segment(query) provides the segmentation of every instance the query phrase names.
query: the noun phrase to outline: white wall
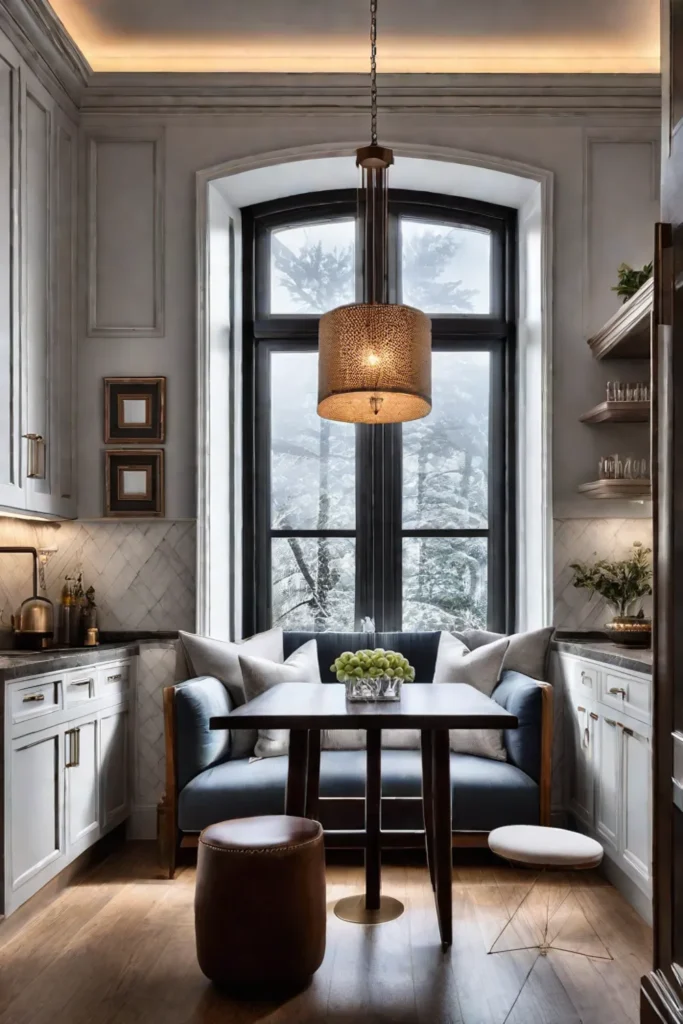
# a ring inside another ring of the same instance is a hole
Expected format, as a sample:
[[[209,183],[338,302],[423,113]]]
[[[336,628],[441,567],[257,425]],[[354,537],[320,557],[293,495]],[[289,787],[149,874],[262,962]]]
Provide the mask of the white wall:
[[[301,113],[295,98],[278,110],[261,101],[258,111],[245,111],[243,103],[229,110],[223,95],[220,112],[198,115],[154,112],[156,99],[128,114],[123,103],[113,115],[89,110],[83,116],[84,135],[97,135],[99,172],[106,179],[109,203],[117,203],[117,188],[126,189],[127,217],[137,208],[137,224],[147,226],[147,237],[127,246],[116,231],[104,232],[90,252],[92,274],[81,281],[86,296],[96,287],[103,309],[130,308],[129,279],[137,271],[151,281],[163,276],[160,298],[163,336],[153,336],[140,317],[134,331],[104,338],[91,338],[83,322],[80,343],[79,515],[87,517],[101,516],[101,377],[106,374],[166,374],[168,380],[167,517],[194,516],[195,442],[195,323],[194,172],[230,160],[293,147],[327,143],[358,144],[368,134],[366,114],[348,113],[341,102],[325,110],[308,98]],[[585,342],[587,332],[618,307],[611,288],[619,261],[641,264],[651,257],[653,223],[657,216],[655,151],[660,127],[655,103],[645,110],[637,88],[629,105],[630,79],[624,79],[620,105],[609,109],[599,98],[543,110],[500,112],[444,109],[443,99],[424,93],[424,82],[413,79],[421,91],[422,109],[395,109],[380,115],[381,138],[398,143],[449,146],[475,154],[500,157],[551,170],[554,178],[553,473],[556,516],[649,515],[648,506],[604,507],[576,494],[576,485],[595,476],[599,454],[624,447],[646,455],[647,433],[644,428],[602,433],[578,423],[578,416],[601,398],[605,380],[615,375],[614,367],[600,367],[592,358]],[[165,163],[160,196],[154,191],[152,167],[140,168],[138,187],[124,171],[131,133],[153,141]],[[152,245],[150,202],[162,204],[161,249]],[[98,233],[91,209],[90,232]],[[125,273],[116,273],[117,262],[125,264]],[[309,78],[308,97],[315,91]]]

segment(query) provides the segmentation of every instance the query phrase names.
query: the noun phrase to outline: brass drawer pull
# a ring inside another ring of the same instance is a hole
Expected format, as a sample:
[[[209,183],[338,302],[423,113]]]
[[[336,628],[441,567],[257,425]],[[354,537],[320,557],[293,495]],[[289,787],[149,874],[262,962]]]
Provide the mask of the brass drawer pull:
[[[118,674],[108,676],[107,678],[107,682],[121,681],[122,677],[122,673],[118,673]]]
[[[623,730],[624,734],[631,736],[634,736],[634,731],[620,723],[621,727]]]
[[[69,737],[69,759],[65,764],[66,768],[76,767],[80,765],[80,728],[75,728],[68,730],[65,734],[65,738]]]
[[[40,702],[45,701],[45,694],[41,693],[33,693],[23,697],[23,703]]]
[[[590,714],[590,718],[594,720],[598,720],[599,716],[594,712],[591,712]]]
[[[584,713],[586,712],[586,708],[582,706],[577,706],[577,710],[582,713]]]
[[[627,696],[627,690],[621,687],[617,687],[615,688],[610,688],[608,692],[613,695],[619,695],[623,698]]]
[[[615,727],[617,726],[617,722],[613,719],[605,718],[604,720],[606,724]]]
[[[77,681],[70,684],[70,685],[76,687],[89,686],[91,682],[91,680],[87,679],[89,680]]]

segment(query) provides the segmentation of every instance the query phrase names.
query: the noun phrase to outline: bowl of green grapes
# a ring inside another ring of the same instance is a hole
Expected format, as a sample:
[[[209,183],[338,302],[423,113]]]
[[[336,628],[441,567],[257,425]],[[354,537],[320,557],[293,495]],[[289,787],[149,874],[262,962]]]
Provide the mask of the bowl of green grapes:
[[[367,649],[355,652],[343,652],[331,666],[331,671],[335,673],[338,681],[345,684],[347,700],[357,702],[388,701],[400,701],[403,682],[413,682],[415,678],[415,670],[404,656],[399,653],[378,648],[373,650]]]

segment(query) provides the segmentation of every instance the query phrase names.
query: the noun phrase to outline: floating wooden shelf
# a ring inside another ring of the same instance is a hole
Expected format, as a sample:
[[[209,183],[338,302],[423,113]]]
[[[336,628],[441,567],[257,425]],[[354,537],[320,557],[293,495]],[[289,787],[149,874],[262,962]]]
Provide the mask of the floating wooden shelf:
[[[650,416],[650,403],[646,401],[604,401],[580,417],[582,422],[593,424],[608,422],[649,422]]]
[[[651,277],[619,310],[598,332],[588,339],[588,343],[594,356],[598,359],[617,358],[642,358],[646,359],[650,357],[650,321],[653,303],[653,281]]]
[[[601,479],[580,485],[578,490],[587,497],[599,499],[651,500],[651,480],[609,479]]]

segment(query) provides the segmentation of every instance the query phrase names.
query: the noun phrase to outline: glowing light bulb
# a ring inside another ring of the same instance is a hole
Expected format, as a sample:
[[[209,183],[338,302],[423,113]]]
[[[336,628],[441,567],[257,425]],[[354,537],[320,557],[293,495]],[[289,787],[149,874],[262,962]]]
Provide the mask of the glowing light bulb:
[[[380,362],[379,356],[375,353],[372,352],[368,354],[367,361],[368,366],[378,366]]]

